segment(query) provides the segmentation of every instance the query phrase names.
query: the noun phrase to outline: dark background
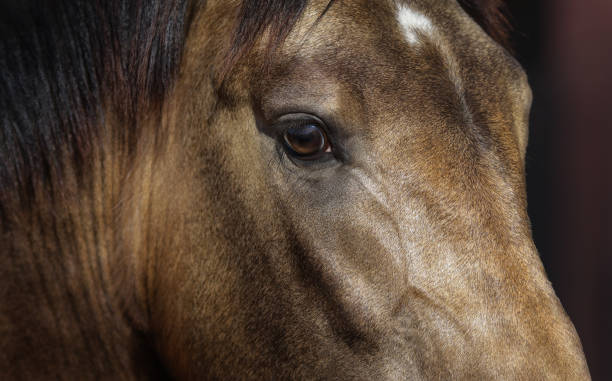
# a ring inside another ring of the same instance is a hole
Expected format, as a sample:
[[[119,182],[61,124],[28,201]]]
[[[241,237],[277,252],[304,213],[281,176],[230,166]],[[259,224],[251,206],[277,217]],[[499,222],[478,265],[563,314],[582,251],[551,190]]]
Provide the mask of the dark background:
[[[580,335],[592,376],[594,380],[612,380],[612,104],[612,0],[510,0],[508,4],[514,31],[515,54],[528,73],[534,96],[531,118],[529,145],[526,164],[529,208],[534,238],[552,284]]]

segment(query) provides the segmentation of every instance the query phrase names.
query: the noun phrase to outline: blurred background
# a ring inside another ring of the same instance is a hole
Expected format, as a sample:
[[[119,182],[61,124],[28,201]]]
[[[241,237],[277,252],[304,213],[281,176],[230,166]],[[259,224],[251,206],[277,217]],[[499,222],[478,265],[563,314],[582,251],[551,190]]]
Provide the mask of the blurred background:
[[[612,0],[508,0],[511,21],[515,28],[514,43],[516,56],[528,73],[534,96],[531,118],[529,147],[527,154],[527,180],[529,209],[534,237],[551,282],[580,335],[593,380],[612,380]]]

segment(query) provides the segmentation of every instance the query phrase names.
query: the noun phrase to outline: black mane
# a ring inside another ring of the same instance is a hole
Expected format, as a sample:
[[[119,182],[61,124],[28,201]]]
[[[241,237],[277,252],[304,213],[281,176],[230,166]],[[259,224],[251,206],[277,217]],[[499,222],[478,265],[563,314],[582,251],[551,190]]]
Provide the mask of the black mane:
[[[46,183],[60,175],[60,154],[65,154],[78,165],[85,161],[98,133],[96,128],[105,116],[103,102],[110,101],[118,114],[126,116],[135,115],[140,108],[158,101],[170,85],[179,61],[186,25],[186,0],[169,1],[155,0],[136,1],[114,0],[95,1],[85,0],[31,0],[27,1],[5,1],[0,4],[0,104],[1,116],[0,139],[0,196],[5,197],[9,190],[17,191],[22,201],[32,199],[35,186]]]

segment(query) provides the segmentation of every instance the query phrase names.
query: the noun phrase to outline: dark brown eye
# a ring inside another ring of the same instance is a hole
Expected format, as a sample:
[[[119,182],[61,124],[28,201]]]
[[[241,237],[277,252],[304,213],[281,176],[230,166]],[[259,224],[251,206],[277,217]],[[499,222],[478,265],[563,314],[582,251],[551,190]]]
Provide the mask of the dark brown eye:
[[[301,159],[315,159],[324,152],[331,152],[327,137],[323,129],[316,124],[312,123],[291,127],[285,131],[284,136],[285,143],[289,149],[291,154]]]

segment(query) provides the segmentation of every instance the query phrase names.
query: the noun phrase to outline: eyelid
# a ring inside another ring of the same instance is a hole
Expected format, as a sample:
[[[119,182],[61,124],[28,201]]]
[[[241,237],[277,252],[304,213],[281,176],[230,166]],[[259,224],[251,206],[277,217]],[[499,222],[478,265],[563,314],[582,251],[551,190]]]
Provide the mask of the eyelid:
[[[314,115],[300,112],[284,114],[274,120],[273,125],[283,125],[291,123],[295,123],[296,125],[300,125],[309,122],[315,122],[322,127],[325,133],[329,133],[328,129],[328,125],[320,118]]]
[[[311,160],[301,159],[290,155],[285,148],[279,145],[278,147],[279,155],[284,159],[282,160],[287,160],[292,163],[293,166],[302,168],[306,168],[314,170],[319,169],[331,167],[330,166],[331,163],[338,163],[334,156],[330,153],[325,153],[319,158],[315,160]]]

